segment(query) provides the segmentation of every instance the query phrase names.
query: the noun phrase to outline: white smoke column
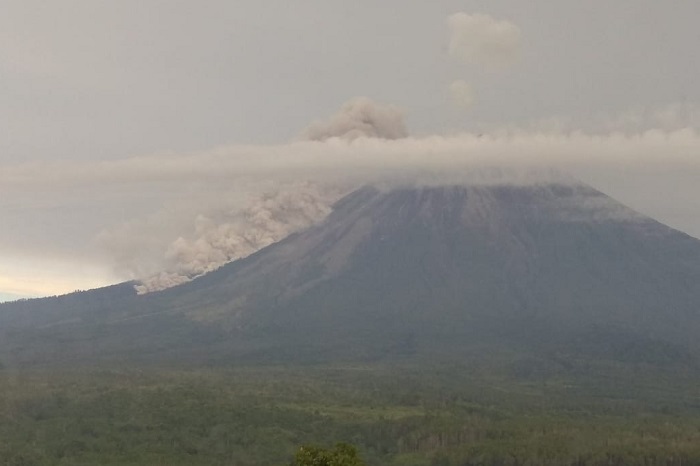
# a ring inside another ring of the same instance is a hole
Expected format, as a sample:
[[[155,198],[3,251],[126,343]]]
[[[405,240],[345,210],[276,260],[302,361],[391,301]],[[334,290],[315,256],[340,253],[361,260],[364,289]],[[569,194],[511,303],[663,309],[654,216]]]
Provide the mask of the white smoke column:
[[[169,269],[142,280],[136,287],[137,292],[141,294],[160,290],[181,284],[216,269],[229,262],[246,257],[263,248],[281,240],[293,233],[307,228],[320,221],[330,213],[332,204],[345,192],[336,188],[325,188],[309,183],[296,183],[281,190],[251,197],[247,207],[242,210],[221,212],[198,216],[195,222],[195,232],[192,238],[180,237],[171,244],[166,253]]]
[[[313,123],[302,132],[301,138],[307,140],[322,141],[332,138],[339,138],[347,140],[352,140],[362,137],[388,139],[397,139],[404,138],[408,135],[404,121],[404,113],[394,106],[377,103],[366,97],[357,97],[345,103],[338,112],[327,120]]]
[[[449,53],[452,57],[462,60],[467,63],[479,65],[489,69],[500,69],[512,64],[518,58],[521,42],[521,30],[513,23],[506,20],[497,20],[487,14],[469,14],[460,12],[449,16],[447,21],[450,31]]]

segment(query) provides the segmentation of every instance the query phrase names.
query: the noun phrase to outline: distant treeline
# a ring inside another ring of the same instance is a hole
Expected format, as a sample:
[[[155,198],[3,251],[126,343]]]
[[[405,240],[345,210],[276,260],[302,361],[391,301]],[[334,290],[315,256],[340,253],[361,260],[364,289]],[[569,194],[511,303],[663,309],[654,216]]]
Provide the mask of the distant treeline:
[[[300,444],[332,445],[341,442],[356,445],[368,465],[497,466],[553,465],[700,465],[700,407],[692,380],[671,387],[658,377],[638,381],[638,392],[626,394],[629,381],[615,379],[590,381],[590,385],[577,385],[573,380],[521,381],[510,378],[482,378],[447,371],[430,373],[354,367],[298,370],[268,369],[225,371],[153,372],[133,371],[114,372],[21,374],[5,371],[0,377],[0,464],[9,466],[116,465],[287,465]]]

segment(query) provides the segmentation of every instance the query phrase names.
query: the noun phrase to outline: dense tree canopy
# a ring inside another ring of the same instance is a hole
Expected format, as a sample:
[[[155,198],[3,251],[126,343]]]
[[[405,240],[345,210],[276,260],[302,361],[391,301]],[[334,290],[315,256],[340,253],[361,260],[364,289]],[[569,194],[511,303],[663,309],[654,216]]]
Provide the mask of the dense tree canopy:
[[[365,466],[365,464],[360,458],[357,450],[354,446],[344,443],[338,443],[332,448],[327,449],[316,446],[301,446],[295,456],[295,466]]]

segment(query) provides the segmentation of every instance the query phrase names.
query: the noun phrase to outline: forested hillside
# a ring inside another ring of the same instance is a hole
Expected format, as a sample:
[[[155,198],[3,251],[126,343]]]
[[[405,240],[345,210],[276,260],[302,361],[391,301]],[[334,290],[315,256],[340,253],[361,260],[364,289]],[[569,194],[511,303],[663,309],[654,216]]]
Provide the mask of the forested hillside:
[[[276,465],[288,463],[299,444],[332,445],[341,441],[357,445],[368,465],[419,465],[679,465],[700,464],[700,404],[697,391],[698,377],[644,368],[633,371],[620,367],[598,368],[598,376],[526,377],[514,370],[497,376],[491,368],[459,367],[425,370],[354,366],[288,370],[275,367],[221,371],[125,371],[1,374],[0,383],[3,399],[0,405],[0,463],[7,466],[32,465]]]

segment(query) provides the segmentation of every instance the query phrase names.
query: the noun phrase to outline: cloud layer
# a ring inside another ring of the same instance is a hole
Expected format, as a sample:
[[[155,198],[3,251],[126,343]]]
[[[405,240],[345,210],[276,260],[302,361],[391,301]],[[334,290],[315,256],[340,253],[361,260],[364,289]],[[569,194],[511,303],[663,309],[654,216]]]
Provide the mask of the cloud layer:
[[[564,171],[633,203],[633,207],[677,213],[690,224],[700,211],[692,211],[693,205],[673,203],[673,193],[694,192],[700,169],[700,134],[692,129],[668,132],[656,130],[632,134],[537,133],[521,131],[487,134],[460,134],[452,136],[411,137],[393,140],[360,137],[352,140],[302,141],[276,146],[232,146],[194,154],[148,156],[108,162],[19,165],[0,172],[0,208],[30,197],[45,208],[53,204],[65,206],[87,201],[75,192],[90,192],[90,201],[101,209],[134,211],[133,218],[124,224],[103,225],[102,234],[78,239],[97,244],[122,279],[147,278],[141,291],[154,290],[183,281],[259,249],[323,218],[336,198],[348,189],[367,183],[410,183],[433,184],[456,183],[539,183],[551,181],[542,176],[544,167]],[[102,220],[91,215],[88,210],[80,221],[86,232],[93,231],[86,227]],[[56,230],[49,226],[44,232],[49,245]],[[137,214],[149,198],[151,214]],[[655,197],[649,194],[672,187],[672,191]]]
[[[366,183],[503,182],[542,182],[541,166],[566,170],[642,210],[700,236],[698,134],[700,112],[690,104],[678,104],[659,109],[644,107],[671,99],[699,100],[693,78],[699,72],[690,60],[696,31],[691,6],[680,16],[661,6],[646,13],[662,34],[649,35],[648,21],[626,21],[626,34],[619,34],[618,24],[630,18],[626,9],[610,2],[600,8],[551,8],[547,1],[506,18],[464,12],[444,17],[445,6],[420,1],[405,6],[402,21],[396,22],[396,8],[374,9],[368,17],[365,6],[322,9],[282,2],[278,6],[289,13],[273,23],[265,14],[241,15],[241,6],[224,2],[204,12],[186,8],[128,8],[117,2],[81,14],[58,7],[48,13],[23,1],[7,11],[0,57],[6,61],[10,88],[3,160],[44,160],[48,162],[0,166],[0,276],[22,277],[22,283],[4,284],[6,289],[45,293],[57,289],[61,272],[34,284],[35,272],[17,272],[17,264],[35,256],[37,271],[51,258],[98,275],[91,267],[109,265],[115,272],[108,280],[161,276],[160,282],[174,284],[237,257],[323,217],[337,191]],[[471,123],[472,131],[450,136],[408,137],[402,110],[363,98],[351,100],[337,113],[308,127],[293,144],[235,145],[188,153],[184,150],[230,140],[281,141],[295,133],[294,122],[359,89],[417,109],[410,122],[424,132]],[[478,113],[455,112],[450,124],[439,101],[448,93],[461,108],[472,104],[475,89],[480,94]],[[120,154],[147,153],[159,147],[177,147],[176,152],[106,161]],[[525,42],[518,24],[527,27],[528,62],[509,68],[520,59]],[[242,39],[254,46],[232,48],[221,38]],[[86,284],[84,274],[67,266],[62,270]],[[591,114],[612,112],[629,105],[639,105],[617,116]],[[182,35],[182,18],[199,33]],[[369,18],[373,21],[335,21],[338,17]],[[263,13],[268,7],[252,1],[248,7]],[[151,13],[160,15],[160,28],[152,28]],[[646,43],[643,56],[627,52]],[[447,45],[448,56],[439,56],[440,45]],[[521,128],[501,129],[514,120]],[[300,198],[311,207],[293,207]],[[482,73],[507,69],[511,74]],[[553,110],[565,115],[545,118]],[[135,32],[125,38],[124,26]],[[164,75],[170,92],[163,93]]]
[[[183,283],[235,259],[239,259],[323,219],[341,195],[364,184],[401,184],[506,183],[527,184],[559,181],[561,172],[569,173],[650,213],[676,212],[679,225],[700,236],[700,222],[693,223],[700,211],[675,203],[669,193],[651,199],[649,194],[665,185],[673,187],[673,193],[694,193],[700,170],[700,134],[693,128],[698,112],[689,106],[675,105],[658,110],[630,111],[621,117],[601,120],[601,129],[593,134],[574,130],[572,122],[560,121],[527,129],[505,129],[482,133],[463,133],[450,136],[408,137],[401,110],[360,97],[345,104],[339,113],[304,130],[304,139],[281,145],[232,145],[198,153],[161,154],[108,161],[19,164],[5,167],[0,174],[0,214],[13,216],[15,225],[26,225],[26,231],[0,230],[0,244],[11,245],[19,238],[33,236],[36,242],[29,246],[38,255],[71,253],[65,241],[91,245],[81,255],[94,266],[109,264],[116,279],[141,280],[138,292],[154,291]],[[471,103],[471,89],[466,82],[456,81],[451,87],[453,96],[463,107]],[[28,291],[37,284],[4,283],[7,291]],[[642,131],[647,125],[662,128]]]
[[[287,182],[302,180],[363,183],[433,173],[439,176],[458,175],[478,167],[526,168],[536,166],[551,166],[572,171],[620,168],[628,168],[640,171],[697,168],[700,138],[694,129],[686,129],[669,132],[654,130],[634,134],[616,133],[605,135],[580,133],[527,132],[516,130],[483,134],[464,133],[452,136],[411,137],[393,141],[365,138],[348,141],[334,139],[324,142],[304,141],[272,146],[231,146],[194,154],[145,156],[114,161],[51,164],[47,163],[5,167],[0,176],[0,192],[7,201],[19,193],[33,191],[34,197],[47,196],[47,202],[54,193],[90,188],[105,195],[116,189],[127,198],[137,198],[140,190],[157,190],[159,186],[184,189],[212,188],[251,189],[252,180]]]

